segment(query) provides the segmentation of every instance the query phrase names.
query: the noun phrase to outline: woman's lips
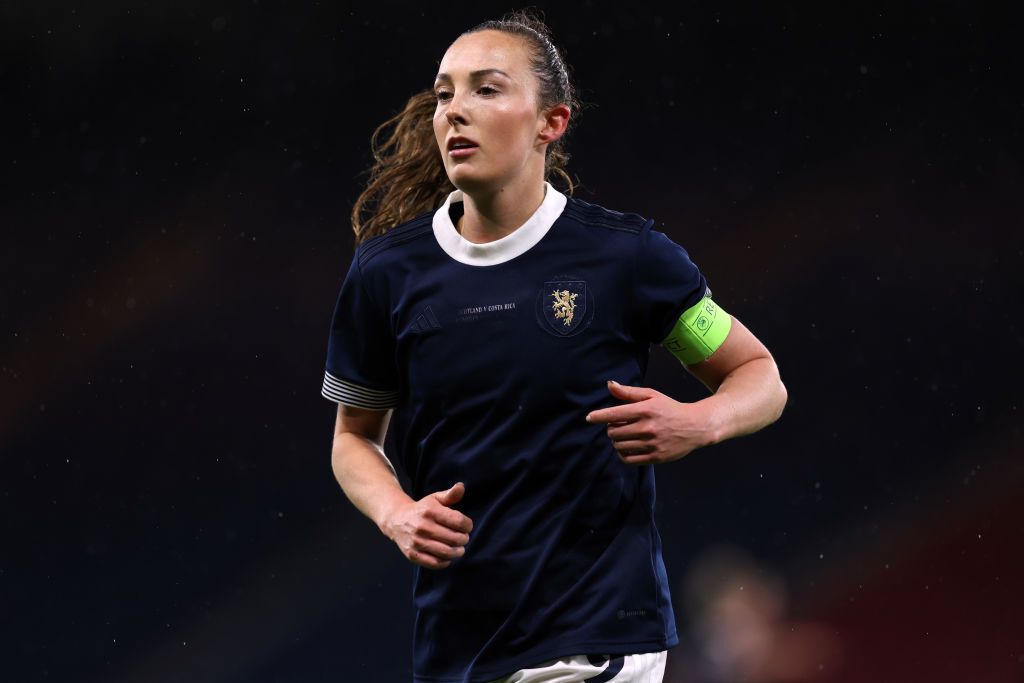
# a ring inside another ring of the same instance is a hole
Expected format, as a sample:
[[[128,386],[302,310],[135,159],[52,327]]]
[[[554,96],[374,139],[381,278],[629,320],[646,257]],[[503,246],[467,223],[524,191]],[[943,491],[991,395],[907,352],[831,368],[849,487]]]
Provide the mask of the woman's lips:
[[[449,152],[449,156],[456,158],[460,158],[468,156],[475,152],[478,148],[478,146],[469,146],[467,147],[460,147],[452,148]]]

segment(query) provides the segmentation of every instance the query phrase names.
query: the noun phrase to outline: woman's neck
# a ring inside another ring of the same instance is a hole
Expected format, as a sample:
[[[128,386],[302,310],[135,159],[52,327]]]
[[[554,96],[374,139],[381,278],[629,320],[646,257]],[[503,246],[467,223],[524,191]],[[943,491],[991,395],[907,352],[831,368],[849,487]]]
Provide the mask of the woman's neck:
[[[546,187],[542,181],[522,188],[507,186],[495,192],[487,194],[470,194],[463,192],[464,211],[455,228],[467,241],[479,244],[491,242],[509,235],[525,223],[536,211],[544,200]]]

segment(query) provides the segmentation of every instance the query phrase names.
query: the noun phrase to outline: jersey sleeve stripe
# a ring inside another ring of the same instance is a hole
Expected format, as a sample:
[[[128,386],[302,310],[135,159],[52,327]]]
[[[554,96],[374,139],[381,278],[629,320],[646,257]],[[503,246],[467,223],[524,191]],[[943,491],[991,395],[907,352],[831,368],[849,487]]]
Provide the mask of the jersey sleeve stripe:
[[[394,407],[398,402],[398,391],[380,390],[365,387],[343,380],[325,372],[322,394],[325,398],[335,402],[362,408],[379,410]]]

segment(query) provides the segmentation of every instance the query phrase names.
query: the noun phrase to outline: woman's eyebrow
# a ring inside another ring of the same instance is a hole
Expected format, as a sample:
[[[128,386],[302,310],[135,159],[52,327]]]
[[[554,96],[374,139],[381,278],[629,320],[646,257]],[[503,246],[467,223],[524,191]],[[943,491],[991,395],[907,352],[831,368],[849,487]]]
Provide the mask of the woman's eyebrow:
[[[511,78],[507,73],[500,69],[496,68],[487,68],[470,72],[470,79],[477,80],[485,76],[496,74],[511,80]],[[451,76],[447,73],[442,72],[437,74],[435,81],[440,81],[451,82],[452,80]]]

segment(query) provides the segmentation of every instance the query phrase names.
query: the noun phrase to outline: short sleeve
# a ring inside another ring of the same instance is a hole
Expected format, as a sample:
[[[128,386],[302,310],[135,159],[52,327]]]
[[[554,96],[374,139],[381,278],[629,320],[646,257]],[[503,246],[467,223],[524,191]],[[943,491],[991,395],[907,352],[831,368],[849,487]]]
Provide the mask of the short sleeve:
[[[669,334],[682,313],[706,296],[711,297],[711,291],[703,274],[692,261],[684,248],[670,239],[665,233],[655,230],[649,224],[641,230],[636,262],[634,266],[634,292],[635,318],[638,338],[649,343],[661,343]]]
[[[383,410],[396,406],[398,397],[398,375],[395,365],[395,341],[388,317],[368,293],[359,264],[359,250],[357,250],[341,288],[334,311],[329,332],[325,375],[321,394],[331,401],[361,408]]]

